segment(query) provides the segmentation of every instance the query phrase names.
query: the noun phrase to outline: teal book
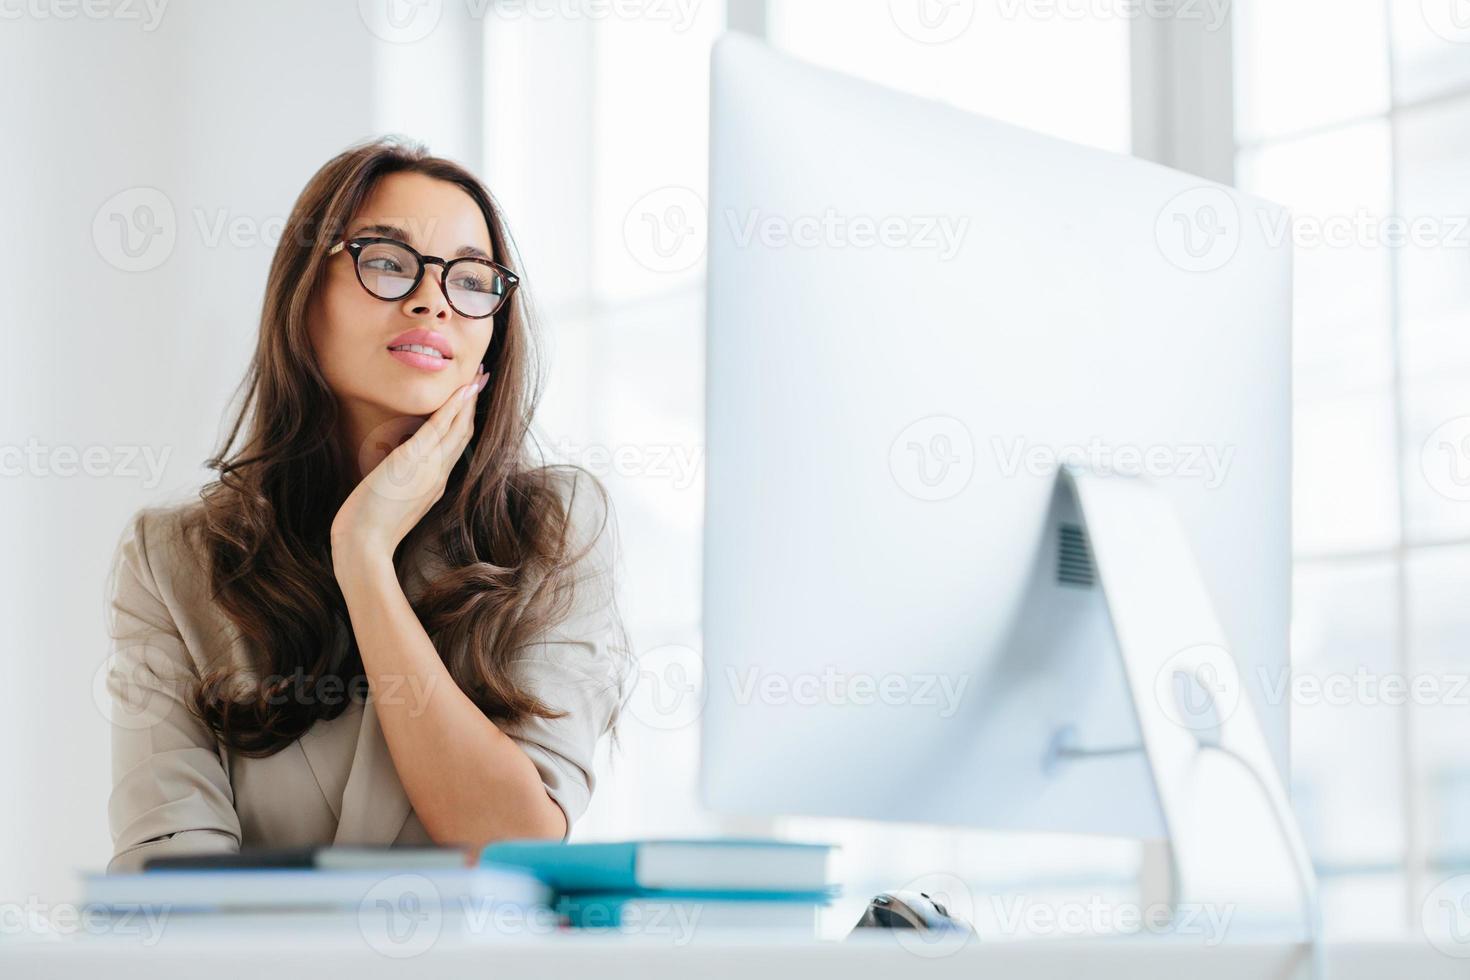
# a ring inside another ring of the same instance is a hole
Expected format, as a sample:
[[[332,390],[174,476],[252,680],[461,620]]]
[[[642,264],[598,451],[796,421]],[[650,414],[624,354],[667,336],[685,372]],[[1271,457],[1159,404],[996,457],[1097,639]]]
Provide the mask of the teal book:
[[[700,930],[729,929],[786,929],[815,934],[818,909],[830,899],[830,893],[734,893],[651,892],[642,894],[606,893],[573,893],[560,895],[555,910],[570,926],[585,930],[610,929],[633,930],[652,935],[666,934],[688,938]]]
[[[759,893],[820,893],[828,891],[827,866],[831,845],[760,839],[719,838],[715,839],[655,840],[601,843],[571,843],[540,841],[508,841],[488,845],[481,853],[480,863],[529,871],[558,892],[635,893],[657,891]]]

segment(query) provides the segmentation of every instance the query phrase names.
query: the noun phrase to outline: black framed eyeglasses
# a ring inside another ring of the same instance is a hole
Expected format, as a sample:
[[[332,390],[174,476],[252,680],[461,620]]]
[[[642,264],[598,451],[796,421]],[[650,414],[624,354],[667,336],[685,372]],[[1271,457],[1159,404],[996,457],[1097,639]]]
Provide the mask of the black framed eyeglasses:
[[[423,255],[406,243],[391,238],[363,237],[339,242],[328,251],[329,256],[346,249],[353,258],[357,277],[364,289],[375,297],[389,301],[401,299],[412,294],[420,286],[427,265],[438,265],[443,269],[440,286],[451,308],[462,317],[477,319],[493,315],[510,296],[520,279],[513,272],[493,261],[476,256],[466,256],[448,260],[437,256]]]

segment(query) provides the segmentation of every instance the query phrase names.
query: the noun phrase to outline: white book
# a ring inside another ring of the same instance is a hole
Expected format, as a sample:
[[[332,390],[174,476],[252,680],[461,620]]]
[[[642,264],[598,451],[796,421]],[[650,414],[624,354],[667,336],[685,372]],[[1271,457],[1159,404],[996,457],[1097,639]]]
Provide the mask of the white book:
[[[476,910],[500,903],[528,907],[548,904],[550,891],[532,876],[514,870],[479,868],[391,870],[257,869],[218,871],[188,870],[159,870],[125,874],[92,874],[84,876],[85,904],[121,908],[157,908],[175,912],[206,911],[259,911],[293,909],[357,909],[380,902],[408,904],[431,908]]]

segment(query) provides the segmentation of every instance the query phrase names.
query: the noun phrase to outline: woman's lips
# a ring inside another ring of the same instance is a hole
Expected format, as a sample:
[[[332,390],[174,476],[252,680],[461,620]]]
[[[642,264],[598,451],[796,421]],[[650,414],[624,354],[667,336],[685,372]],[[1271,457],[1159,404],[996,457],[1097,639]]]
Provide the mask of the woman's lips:
[[[429,372],[436,372],[444,370],[450,366],[452,359],[417,353],[412,351],[391,349],[387,352],[400,362],[417,369]]]

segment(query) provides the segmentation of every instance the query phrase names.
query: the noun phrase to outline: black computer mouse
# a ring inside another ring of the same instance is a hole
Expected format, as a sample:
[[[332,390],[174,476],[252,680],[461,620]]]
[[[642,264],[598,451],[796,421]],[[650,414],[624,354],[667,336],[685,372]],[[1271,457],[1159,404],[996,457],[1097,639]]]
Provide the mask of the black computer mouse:
[[[924,932],[941,933],[973,934],[973,926],[952,916],[943,904],[923,892],[909,891],[882,892],[875,896],[854,928],[916,929]]]

